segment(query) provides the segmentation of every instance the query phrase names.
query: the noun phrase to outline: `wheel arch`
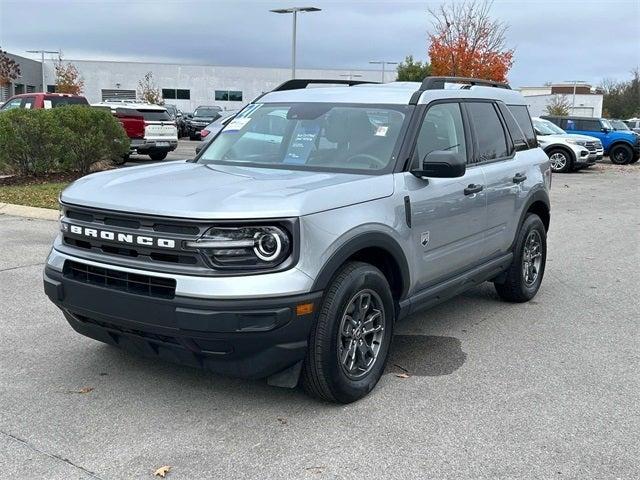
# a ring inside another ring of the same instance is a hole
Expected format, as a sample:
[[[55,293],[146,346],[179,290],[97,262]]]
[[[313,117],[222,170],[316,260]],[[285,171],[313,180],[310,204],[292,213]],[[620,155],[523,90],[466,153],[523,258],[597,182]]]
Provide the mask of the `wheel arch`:
[[[570,166],[571,168],[576,161],[576,156],[572,149],[565,145],[559,144],[552,144],[544,149],[545,153],[549,156],[549,153],[553,150],[561,150],[568,155],[569,160],[571,164]]]
[[[357,235],[346,242],[335,252],[323,266],[313,285],[313,291],[326,289],[341,266],[350,261],[361,261],[372,264],[383,272],[389,282],[395,302],[406,297],[410,283],[410,272],[408,262],[400,244],[389,235],[381,232],[370,232]]]
[[[521,213],[518,226],[515,237],[511,246],[512,251],[518,238],[518,234],[528,213],[534,213],[540,217],[545,227],[546,232],[549,232],[550,222],[550,199],[547,191],[542,188],[540,188],[532,193],[529,197]]]

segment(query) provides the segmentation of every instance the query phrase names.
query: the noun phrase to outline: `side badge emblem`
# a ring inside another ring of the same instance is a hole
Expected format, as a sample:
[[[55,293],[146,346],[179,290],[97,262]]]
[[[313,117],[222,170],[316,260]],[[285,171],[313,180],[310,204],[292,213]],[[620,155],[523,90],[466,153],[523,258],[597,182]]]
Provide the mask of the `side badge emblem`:
[[[428,230],[427,232],[423,232],[421,235],[421,245],[425,248],[428,244],[430,240],[430,234]]]

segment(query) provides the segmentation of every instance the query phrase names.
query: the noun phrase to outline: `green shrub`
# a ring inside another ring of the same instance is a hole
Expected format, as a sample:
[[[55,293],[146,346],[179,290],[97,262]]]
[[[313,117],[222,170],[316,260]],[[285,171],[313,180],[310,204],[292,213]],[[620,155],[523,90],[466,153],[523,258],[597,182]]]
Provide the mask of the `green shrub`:
[[[61,128],[52,120],[52,110],[30,110],[16,109],[0,114],[0,164],[5,171],[22,175],[35,175],[49,172],[56,169],[62,146],[61,140],[64,136]]]
[[[62,165],[65,170],[77,171],[83,173],[88,173],[93,163],[110,161],[115,162],[129,152],[129,140],[121,125],[110,112],[103,109],[89,108],[77,105],[53,109],[54,116],[64,135],[63,141],[64,145],[62,160]]]
[[[89,172],[92,165],[98,162],[115,161],[129,152],[129,140],[119,122],[108,111],[82,106],[69,106],[46,110],[42,109],[34,110],[15,109],[0,114],[0,169],[22,175],[34,175],[62,171],[76,171],[84,174]]]

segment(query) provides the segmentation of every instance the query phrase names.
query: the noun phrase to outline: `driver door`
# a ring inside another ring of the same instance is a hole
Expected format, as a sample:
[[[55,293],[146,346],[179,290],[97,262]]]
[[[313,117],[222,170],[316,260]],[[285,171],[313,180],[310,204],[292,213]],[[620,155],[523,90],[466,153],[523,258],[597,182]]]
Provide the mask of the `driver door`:
[[[412,237],[414,270],[416,274],[416,287],[421,290],[478,264],[482,257],[483,245],[487,222],[487,206],[484,188],[485,180],[483,169],[479,166],[470,165],[468,160],[471,156],[471,138],[464,121],[461,107],[458,102],[444,102],[430,106],[424,117],[416,142],[412,161],[416,167],[429,152],[437,150],[447,150],[456,152],[467,160],[468,165],[464,176],[457,178],[437,178],[421,179],[408,172],[404,174],[412,209]]]

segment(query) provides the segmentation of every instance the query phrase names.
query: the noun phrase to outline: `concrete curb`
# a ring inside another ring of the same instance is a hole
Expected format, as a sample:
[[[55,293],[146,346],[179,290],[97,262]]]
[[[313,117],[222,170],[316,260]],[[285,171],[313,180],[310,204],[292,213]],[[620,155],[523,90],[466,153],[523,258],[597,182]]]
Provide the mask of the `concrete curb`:
[[[59,220],[59,211],[52,209],[42,208],[19,205],[3,203],[0,203],[0,215],[4,215],[28,218],[48,220]]]

